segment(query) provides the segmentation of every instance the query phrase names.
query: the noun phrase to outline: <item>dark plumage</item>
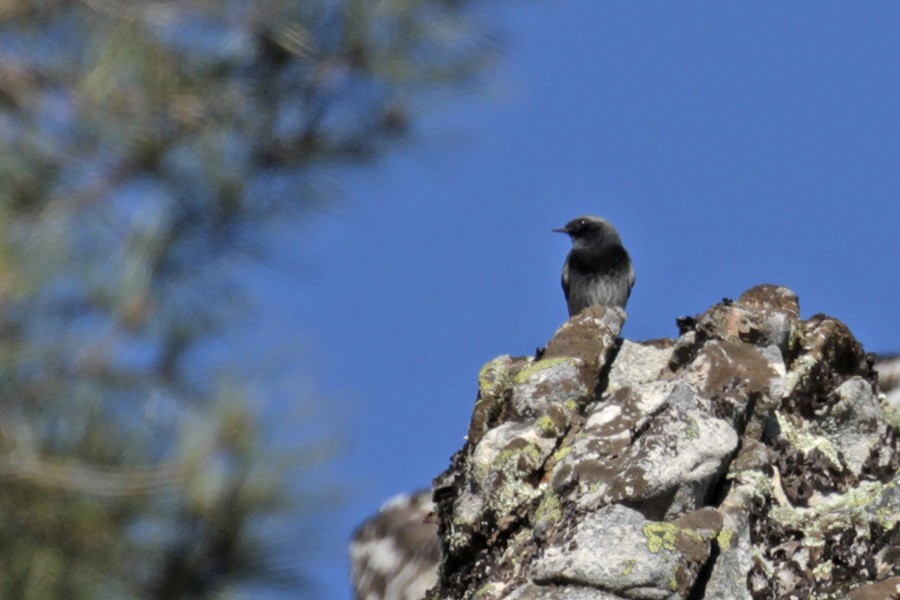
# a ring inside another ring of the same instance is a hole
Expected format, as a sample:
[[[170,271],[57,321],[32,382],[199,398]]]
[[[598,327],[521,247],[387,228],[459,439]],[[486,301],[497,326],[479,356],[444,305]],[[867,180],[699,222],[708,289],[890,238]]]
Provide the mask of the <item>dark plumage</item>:
[[[587,215],[573,219],[565,227],[552,230],[570,235],[573,245],[564,265],[562,275],[562,285],[568,305],[569,315],[573,316],[589,306],[606,305],[625,307],[635,280],[634,270],[629,256],[615,227],[602,218]]]

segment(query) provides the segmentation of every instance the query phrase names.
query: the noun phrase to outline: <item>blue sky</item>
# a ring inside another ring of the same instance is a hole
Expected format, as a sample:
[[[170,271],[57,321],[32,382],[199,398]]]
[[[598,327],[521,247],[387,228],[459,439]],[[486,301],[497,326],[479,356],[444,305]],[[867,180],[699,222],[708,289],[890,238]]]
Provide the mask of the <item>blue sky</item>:
[[[569,241],[549,230],[584,212],[602,215],[617,224],[638,273],[623,335],[637,340],[676,335],[675,317],[699,312],[760,282],[784,284],[798,292],[804,317],[823,312],[842,318],[870,351],[900,351],[900,313],[897,309],[900,232],[900,3],[643,3],[572,0],[508,4],[491,15],[505,34],[504,54],[488,75],[482,93],[423,108],[424,118],[414,139],[365,172],[336,173],[322,183],[342,192],[344,199],[287,242],[304,266],[302,276],[279,278],[265,294],[263,331],[276,331],[306,367],[311,393],[322,396],[322,422],[346,442],[328,476],[350,487],[348,505],[333,513],[331,538],[318,555],[324,598],[348,598],[346,543],[353,528],[392,495],[429,484],[463,442],[481,365],[498,354],[527,354],[545,343],[567,317],[558,277]]]

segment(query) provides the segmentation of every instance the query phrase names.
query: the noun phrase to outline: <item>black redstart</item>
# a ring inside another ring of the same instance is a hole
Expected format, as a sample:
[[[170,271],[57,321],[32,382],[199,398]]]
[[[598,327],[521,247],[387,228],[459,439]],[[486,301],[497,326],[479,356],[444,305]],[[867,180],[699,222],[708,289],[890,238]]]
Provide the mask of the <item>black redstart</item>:
[[[573,244],[563,267],[562,276],[562,285],[567,302],[570,318],[589,306],[606,305],[625,307],[635,280],[634,270],[629,256],[623,245],[619,234],[613,225],[599,217],[587,215],[572,219],[565,227],[553,229],[553,231],[569,234]]]

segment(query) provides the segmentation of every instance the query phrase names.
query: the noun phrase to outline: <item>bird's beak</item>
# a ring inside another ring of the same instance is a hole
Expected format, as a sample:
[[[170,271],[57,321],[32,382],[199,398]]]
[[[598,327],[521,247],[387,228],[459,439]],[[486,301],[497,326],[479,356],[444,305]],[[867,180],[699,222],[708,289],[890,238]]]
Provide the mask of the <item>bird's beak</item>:
[[[568,234],[568,230],[564,227],[560,227],[562,228],[555,228],[550,231],[554,232],[563,233]]]

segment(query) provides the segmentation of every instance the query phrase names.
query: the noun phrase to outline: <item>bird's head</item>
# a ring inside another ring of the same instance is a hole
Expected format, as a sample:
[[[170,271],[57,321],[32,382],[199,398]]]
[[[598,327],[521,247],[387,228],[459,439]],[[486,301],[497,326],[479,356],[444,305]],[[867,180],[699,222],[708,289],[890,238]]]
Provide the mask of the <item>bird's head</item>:
[[[611,223],[597,216],[586,215],[573,219],[561,228],[551,230],[569,235],[575,248],[587,248],[617,244],[621,245],[621,239],[617,230]]]

